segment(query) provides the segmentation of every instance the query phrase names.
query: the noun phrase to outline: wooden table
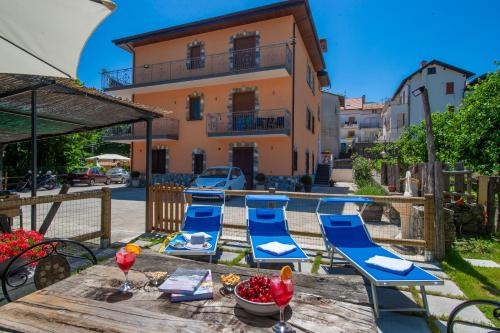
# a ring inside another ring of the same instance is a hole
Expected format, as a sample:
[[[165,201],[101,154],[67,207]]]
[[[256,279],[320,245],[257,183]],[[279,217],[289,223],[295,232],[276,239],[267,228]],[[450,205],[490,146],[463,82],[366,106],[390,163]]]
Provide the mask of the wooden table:
[[[0,308],[0,331],[23,332],[148,332],[272,332],[271,326],[276,322],[278,317],[255,317],[237,306],[234,298],[220,295],[220,274],[231,272],[241,275],[243,279],[257,273],[256,269],[211,264],[155,254],[143,254],[139,256],[129,278],[137,285],[144,284],[147,280],[141,272],[151,270],[173,272],[178,266],[211,268],[214,280],[214,299],[202,301],[171,303],[167,294],[139,289],[128,295],[117,294],[116,286],[124,277],[113,261],[91,267],[80,273],[47,288],[36,292]],[[345,275],[325,276],[295,273],[294,277],[295,285],[295,296],[286,312],[289,324],[298,332],[376,332],[374,316],[362,278],[358,275]]]

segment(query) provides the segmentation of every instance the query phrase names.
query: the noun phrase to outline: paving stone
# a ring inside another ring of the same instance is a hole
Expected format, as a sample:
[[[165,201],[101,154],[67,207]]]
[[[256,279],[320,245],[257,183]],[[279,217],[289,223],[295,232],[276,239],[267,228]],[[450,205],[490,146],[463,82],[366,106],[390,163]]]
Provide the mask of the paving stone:
[[[500,268],[500,265],[494,261],[490,260],[471,259],[468,259],[466,258],[464,259],[472,265],[478,267],[479,267]]]
[[[141,247],[147,247],[151,245],[151,242],[147,240],[143,240],[139,239],[140,240],[137,240],[133,243]]]
[[[227,251],[223,251],[218,258],[219,262],[221,260],[227,261],[231,261],[236,258],[239,254],[240,253],[231,252]]]
[[[438,296],[428,295],[428,298],[430,313],[438,317],[441,316],[449,316],[453,309],[464,301],[460,300],[454,299]],[[460,312],[460,317],[468,321],[489,323],[489,320],[485,316],[478,308],[474,306],[475,307],[468,307]]]
[[[393,312],[382,312],[377,322],[378,330],[379,333],[398,333],[402,332],[409,333],[424,333],[431,332],[424,318],[420,317],[401,314]]]
[[[379,305],[379,308],[383,309],[384,308],[394,309],[399,308],[417,308],[419,307],[414,300],[412,295],[410,292],[402,291],[395,289],[391,288],[377,287],[377,293]],[[370,286],[367,285],[368,292],[370,297],[371,304],[373,304]]]
[[[444,295],[459,296],[463,297],[465,296],[458,286],[452,281],[450,280],[444,280],[444,285],[428,286],[424,287],[427,291],[438,292]]]
[[[450,277],[444,272],[442,270],[440,266],[437,262],[414,262],[415,264],[423,269],[436,276],[443,279],[450,279]]]
[[[311,273],[312,267],[313,267],[313,263],[311,262],[303,262],[302,261],[301,266],[302,273]],[[298,271],[298,266],[297,269]]]
[[[325,265],[321,264],[317,274],[341,275],[358,275],[358,272],[351,266],[338,266],[334,265],[333,267],[330,267],[330,265]]]
[[[466,325],[455,324],[454,327],[454,333],[491,333],[494,331],[486,329],[483,328],[473,327]],[[446,333],[447,327],[447,323],[446,321],[436,320],[435,323],[441,333]]]

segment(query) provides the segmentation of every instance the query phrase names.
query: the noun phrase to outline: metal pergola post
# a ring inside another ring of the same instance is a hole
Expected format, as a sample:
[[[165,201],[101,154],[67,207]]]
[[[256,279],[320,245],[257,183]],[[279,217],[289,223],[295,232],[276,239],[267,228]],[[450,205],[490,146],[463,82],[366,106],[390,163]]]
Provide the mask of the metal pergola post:
[[[148,211],[149,203],[151,199],[149,195],[149,186],[151,185],[152,177],[152,129],[153,123],[152,125],[153,120],[149,117],[146,121],[146,187],[146,203],[145,207],[146,217],[145,222],[146,220],[146,231],[149,224],[150,226],[149,216]]]
[[[36,126],[37,122],[37,91],[32,89],[31,94],[31,150],[32,155],[31,166],[32,177],[31,186],[31,196],[36,198],[37,192],[37,130]],[[37,227],[36,222],[36,204],[31,206],[31,230],[36,230]]]

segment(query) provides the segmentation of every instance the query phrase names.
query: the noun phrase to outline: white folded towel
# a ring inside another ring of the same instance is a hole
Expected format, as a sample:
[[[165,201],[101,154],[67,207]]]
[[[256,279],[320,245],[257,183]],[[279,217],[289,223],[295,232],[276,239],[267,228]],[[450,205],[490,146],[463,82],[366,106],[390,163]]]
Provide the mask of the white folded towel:
[[[198,237],[203,236],[206,242],[212,238],[212,236],[204,232],[198,232],[196,233],[191,234],[187,233],[183,233],[183,236],[186,242],[191,242],[191,238],[194,234],[195,238],[197,235]]]
[[[375,255],[364,262],[369,266],[378,269],[401,275],[406,275],[413,267],[413,263],[409,261],[402,259],[393,258],[382,256]]]
[[[291,252],[295,250],[296,246],[292,244],[285,244],[278,242],[274,241],[269,243],[268,243],[257,246],[257,248],[265,252],[275,255],[280,256]]]

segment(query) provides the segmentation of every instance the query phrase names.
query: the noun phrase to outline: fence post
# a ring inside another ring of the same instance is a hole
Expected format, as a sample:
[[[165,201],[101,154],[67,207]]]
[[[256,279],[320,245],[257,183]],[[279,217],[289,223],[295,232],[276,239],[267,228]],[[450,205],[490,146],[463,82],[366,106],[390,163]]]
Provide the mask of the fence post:
[[[268,208],[275,208],[276,206],[277,205],[273,202],[268,202]],[[275,194],[276,190],[276,188],[269,188],[268,190],[269,194]]]
[[[146,191],[149,193],[148,198],[149,196],[149,200],[146,202],[147,208],[147,212],[148,216],[146,220],[146,229],[145,231],[149,233],[152,232],[153,226],[153,221],[154,217],[153,210],[153,206],[155,198],[153,187],[156,185],[146,185],[147,187]]]
[[[426,252],[425,257],[432,257],[435,250],[435,241],[434,232],[435,228],[434,217],[435,216],[434,211],[434,199],[432,194],[425,194],[424,213],[424,238],[426,242],[426,249],[425,247]]]
[[[101,231],[102,233],[100,241],[100,247],[105,248],[110,245],[111,233],[111,190],[107,187],[102,187],[101,208]]]

